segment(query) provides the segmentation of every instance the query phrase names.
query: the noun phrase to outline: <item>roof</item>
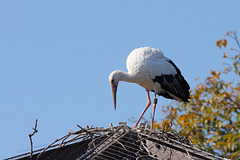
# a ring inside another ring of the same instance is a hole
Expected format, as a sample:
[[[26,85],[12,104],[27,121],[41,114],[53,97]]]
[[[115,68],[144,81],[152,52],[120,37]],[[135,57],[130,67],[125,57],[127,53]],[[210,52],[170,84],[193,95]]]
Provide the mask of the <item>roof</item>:
[[[116,126],[109,125],[111,126],[108,128],[98,128],[88,127],[84,128],[80,127],[80,131],[72,131],[68,134],[56,140],[45,148],[33,152],[32,160],[82,160],[86,159],[89,160],[93,159],[102,160],[113,160],[118,159],[129,160],[133,159],[146,160],[158,159],[169,160],[167,159],[176,160],[184,159],[188,160],[224,160],[224,158],[219,157],[196,148],[188,139],[180,136],[176,133],[172,133],[162,130],[159,132],[151,132],[144,124],[140,124],[140,128],[131,128],[127,126],[125,121]],[[6,159],[4,160],[12,160],[16,159],[23,160],[28,160],[31,153],[27,153]]]

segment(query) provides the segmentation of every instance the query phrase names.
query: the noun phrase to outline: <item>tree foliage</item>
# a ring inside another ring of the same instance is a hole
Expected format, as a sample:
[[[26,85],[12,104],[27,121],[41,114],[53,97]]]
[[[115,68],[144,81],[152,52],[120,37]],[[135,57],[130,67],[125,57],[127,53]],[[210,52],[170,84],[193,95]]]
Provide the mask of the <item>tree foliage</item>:
[[[169,125],[170,122],[174,124],[172,128],[179,131],[180,134],[188,138],[199,148],[220,156],[233,159],[240,159],[240,80],[239,82],[240,74],[240,46],[236,32],[230,31],[225,36],[225,38],[216,42],[217,47],[221,49],[227,50],[229,45],[228,41],[235,44],[235,47],[231,47],[229,51],[223,53],[223,58],[226,66],[223,71],[219,71],[211,70],[209,76],[202,82],[197,85],[195,89],[191,90],[191,99],[189,103],[185,104],[183,103],[175,105],[171,105],[163,107],[163,111],[166,116],[162,122],[154,124],[155,129],[161,129],[165,124]]]

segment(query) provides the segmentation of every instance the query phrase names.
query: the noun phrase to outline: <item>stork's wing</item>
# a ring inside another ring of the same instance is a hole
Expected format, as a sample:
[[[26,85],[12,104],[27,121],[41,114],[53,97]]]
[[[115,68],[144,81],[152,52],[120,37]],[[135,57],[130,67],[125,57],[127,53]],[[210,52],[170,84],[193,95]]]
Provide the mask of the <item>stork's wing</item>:
[[[157,75],[152,79],[154,83],[158,83],[160,84],[163,91],[160,92],[162,93],[156,93],[166,98],[175,99],[181,101],[188,102],[189,96],[189,89],[190,89],[189,85],[184,78],[181,73],[177,66],[169,59],[168,59],[165,61],[169,62],[164,64],[165,68],[169,68],[169,69],[165,74],[163,70],[162,73],[161,73]],[[175,71],[171,71],[174,67]],[[171,73],[169,71],[170,69]]]

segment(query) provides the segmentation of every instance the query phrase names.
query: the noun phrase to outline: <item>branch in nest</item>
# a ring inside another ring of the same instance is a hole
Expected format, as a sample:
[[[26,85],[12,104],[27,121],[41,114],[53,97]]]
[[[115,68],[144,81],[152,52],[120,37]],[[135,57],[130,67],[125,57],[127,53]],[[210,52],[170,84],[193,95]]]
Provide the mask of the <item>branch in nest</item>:
[[[72,131],[70,132],[66,135],[58,139],[57,139],[49,145],[43,150],[39,153],[36,159],[38,160],[46,150],[53,146],[56,142],[61,141],[59,145],[57,146],[60,147],[61,147],[70,142],[74,140],[80,136],[82,136],[86,138],[90,135],[94,134],[98,134],[98,133],[111,131],[111,130],[118,127],[118,126],[112,128],[112,129],[106,128],[108,129],[100,128],[93,128],[91,125],[91,128],[87,127],[83,128],[79,125],[77,125],[81,130],[76,131],[69,129]],[[69,139],[68,138],[73,135],[75,135],[75,136]]]
[[[39,153],[36,159],[39,159],[43,153],[55,143],[67,137],[69,137],[69,135],[66,135],[61,138],[57,139],[49,145],[43,150]]]
[[[37,123],[38,119],[36,119],[35,126],[35,127],[31,129],[33,129],[33,133],[31,134],[29,134],[30,141],[31,147],[30,156],[30,160],[32,159],[33,150],[33,146],[32,137],[34,134],[38,132],[37,127]]]

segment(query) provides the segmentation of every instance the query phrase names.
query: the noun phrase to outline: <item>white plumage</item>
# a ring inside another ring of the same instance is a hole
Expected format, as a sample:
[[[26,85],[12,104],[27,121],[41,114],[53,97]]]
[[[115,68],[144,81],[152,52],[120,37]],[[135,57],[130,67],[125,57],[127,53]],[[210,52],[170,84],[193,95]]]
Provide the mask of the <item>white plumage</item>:
[[[164,56],[160,50],[148,47],[144,47],[133,50],[128,57],[126,62],[128,73],[121,71],[117,70],[112,72],[109,76],[109,81],[112,87],[114,104],[116,110],[116,94],[117,88],[119,81],[125,81],[133,83],[136,83],[145,88],[147,92],[147,96],[148,100],[147,105],[142,114],[139,118],[134,127],[136,127],[142,116],[147,109],[151,104],[149,95],[149,91],[153,91],[155,94],[155,98],[156,100],[156,95],[160,95],[166,98],[175,99],[175,100],[187,102],[189,98],[189,90],[190,88],[188,84],[185,80],[180,71],[177,67],[171,60]],[[153,105],[153,118],[155,113],[156,101]]]

